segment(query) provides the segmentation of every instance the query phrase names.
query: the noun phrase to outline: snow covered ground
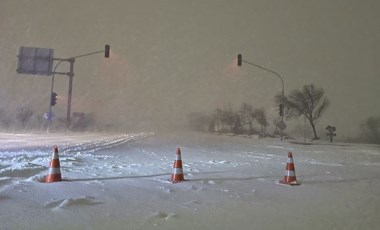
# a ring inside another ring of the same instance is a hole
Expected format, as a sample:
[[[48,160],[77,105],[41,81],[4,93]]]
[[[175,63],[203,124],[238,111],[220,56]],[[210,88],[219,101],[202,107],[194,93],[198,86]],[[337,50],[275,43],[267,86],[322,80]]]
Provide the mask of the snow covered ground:
[[[377,229],[380,224],[380,146],[373,145],[320,143],[316,145],[300,145],[274,139],[262,139],[194,133],[160,134],[149,133],[119,134],[0,134],[0,230],[28,229],[210,229]],[[59,145],[63,182],[49,184],[40,182],[47,174],[53,145]],[[289,151],[293,152],[297,178],[302,185],[292,187],[277,183],[283,177]],[[177,146],[181,148],[184,172],[186,181],[174,184],[169,182]]]

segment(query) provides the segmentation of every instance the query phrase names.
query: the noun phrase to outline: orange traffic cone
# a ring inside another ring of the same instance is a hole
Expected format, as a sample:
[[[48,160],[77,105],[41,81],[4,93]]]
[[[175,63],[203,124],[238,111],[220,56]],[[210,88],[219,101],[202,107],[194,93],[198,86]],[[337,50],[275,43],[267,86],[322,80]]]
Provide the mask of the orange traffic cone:
[[[174,183],[176,183],[184,180],[182,165],[181,155],[181,151],[179,147],[177,150],[176,156],[176,160],[174,162],[173,168],[173,172],[171,176],[171,181]]]
[[[292,152],[289,152],[288,155],[288,162],[287,162],[285,174],[283,180],[280,180],[279,183],[290,185],[299,185],[296,178],[295,168],[292,155]]]
[[[58,147],[56,146],[54,146],[54,151],[52,155],[52,159],[49,166],[49,173],[47,177],[46,178],[46,182],[49,183],[62,181],[60,168],[60,164],[58,152]]]

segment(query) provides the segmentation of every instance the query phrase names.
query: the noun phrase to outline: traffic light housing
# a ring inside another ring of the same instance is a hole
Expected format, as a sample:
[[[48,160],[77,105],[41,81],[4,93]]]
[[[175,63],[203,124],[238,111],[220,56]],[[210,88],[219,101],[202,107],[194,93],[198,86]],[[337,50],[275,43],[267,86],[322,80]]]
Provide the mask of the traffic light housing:
[[[283,104],[279,104],[279,115],[282,117],[284,113],[284,105]]]
[[[51,98],[51,106],[55,106],[57,102],[57,93],[53,92],[52,91]]]
[[[109,58],[110,46],[111,45],[105,45],[105,58]]]
[[[237,64],[238,66],[242,66],[242,56],[243,55],[239,54],[237,56]]]

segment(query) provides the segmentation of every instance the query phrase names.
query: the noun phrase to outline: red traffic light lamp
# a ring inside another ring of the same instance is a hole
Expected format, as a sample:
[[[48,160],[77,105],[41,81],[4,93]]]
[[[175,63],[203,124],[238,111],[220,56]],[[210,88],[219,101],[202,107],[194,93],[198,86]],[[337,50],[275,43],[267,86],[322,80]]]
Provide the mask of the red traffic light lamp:
[[[105,58],[109,58],[110,52],[110,45],[105,45]]]
[[[50,105],[53,106],[55,106],[57,102],[57,93],[53,92],[51,94],[51,101]]]
[[[237,56],[237,64],[238,66],[242,66],[242,56],[243,55],[239,54]]]

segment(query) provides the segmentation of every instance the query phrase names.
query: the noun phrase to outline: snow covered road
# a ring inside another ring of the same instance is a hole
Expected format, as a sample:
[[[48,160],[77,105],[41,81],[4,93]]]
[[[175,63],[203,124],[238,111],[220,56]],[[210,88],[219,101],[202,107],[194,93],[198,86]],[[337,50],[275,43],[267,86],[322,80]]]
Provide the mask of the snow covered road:
[[[378,215],[380,208],[380,146],[355,144],[335,145],[324,144],[314,145],[298,145],[271,139],[261,139],[188,133],[166,134],[138,133],[134,134],[81,134],[59,135],[0,135],[0,223],[0,229],[188,229],[376,229],[380,222]],[[48,184],[39,182],[47,173],[52,147],[59,144],[63,182]],[[277,182],[283,177],[289,150],[294,153],[297,178],[303,184],[295,187],[281,185]],[[169,182],[177,146],[182,149],[183,170],[187,181],[175,184]]]

